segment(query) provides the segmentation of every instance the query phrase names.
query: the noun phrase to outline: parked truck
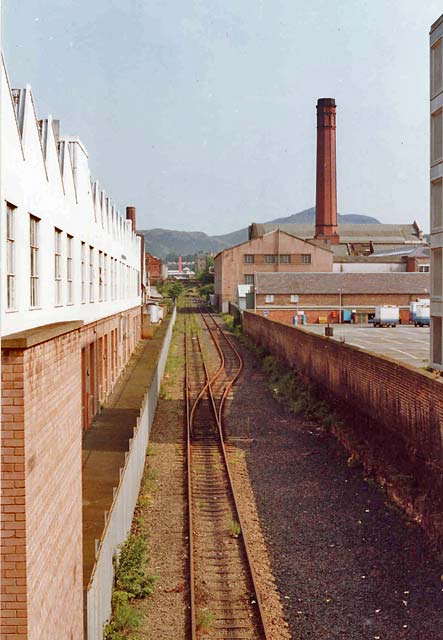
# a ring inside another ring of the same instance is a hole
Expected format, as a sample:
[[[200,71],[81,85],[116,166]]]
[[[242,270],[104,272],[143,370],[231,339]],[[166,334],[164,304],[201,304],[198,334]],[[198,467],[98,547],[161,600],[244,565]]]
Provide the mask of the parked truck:
[[[430,326],[430,299],[420,299],[410,303],[410,312],[409,316],[410,322],[414,323],[415,327]]]
[[[416,308],[415,313],[414,323],[415,327],[422,327],[430,325],[430,305],[421,305]]]
[[[399,322],[399,307],[394,305],[380,305],[375,307],[375,314],[373,322],[374,327],[395,327]]]

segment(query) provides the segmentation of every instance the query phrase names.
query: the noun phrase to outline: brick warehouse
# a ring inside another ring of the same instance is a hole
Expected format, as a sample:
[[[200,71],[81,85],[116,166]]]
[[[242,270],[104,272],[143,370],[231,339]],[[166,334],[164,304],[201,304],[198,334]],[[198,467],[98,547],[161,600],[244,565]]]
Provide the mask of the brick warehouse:
[[[1,112],[2,194],[1,238],[2,248],[2,366],[1,385],[2,407],[1,496],[1,606],[2,638],[83,639],[82,528],[82,435],[112,389],[141,335],[142,242],[135,232],[135,209],[129,206],[124,219],[97,182],[91,182],[86,149],[77,138],[62,136],[57,120],[37,120],[31,89],[11,89],[3,63]]]
[[[297,315],[301,323],[301,316],[307,323],[330,322],[335,323],[341,321],[345,315],[357,322],[367,322],[369,317],[374,314],[376,305],[399,305],[401,321],[406,324],[409,320],[409,306],[411,302],[421,298],[428,298],[430,289],[430,273],[395,272],[393,273],[257,273],[255,288],[255,308],[257,313],[291,325]]]

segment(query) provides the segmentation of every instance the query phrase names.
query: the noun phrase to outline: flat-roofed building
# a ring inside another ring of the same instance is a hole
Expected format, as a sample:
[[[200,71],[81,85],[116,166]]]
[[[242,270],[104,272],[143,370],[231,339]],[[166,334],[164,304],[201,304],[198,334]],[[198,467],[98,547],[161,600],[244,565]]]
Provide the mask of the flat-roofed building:
[[[431,125],[430,184],[431,218],[430,222],[431,242],[431,332],[430,361],[432,366],[438,369],[443,369],[443,15],[431,26],[430,37],[430,121]]]

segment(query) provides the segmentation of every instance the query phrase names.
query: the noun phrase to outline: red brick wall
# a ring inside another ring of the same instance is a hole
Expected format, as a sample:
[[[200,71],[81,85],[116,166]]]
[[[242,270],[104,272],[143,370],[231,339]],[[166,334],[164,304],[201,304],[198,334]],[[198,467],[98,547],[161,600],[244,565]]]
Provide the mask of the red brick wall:
[[[27,567],[29,639],[82,638],[83,628],[82,541],[82,485],[81,481],[82,441],[80,356],[79,344],[80,336],[78,330],[28,349],[25,353],[25,421],[26,467],[25,471],[26,495]]]
[[[245,334],[312,380],[334,399],[356,409],[361,416],[366,416],[369,423],[393,437],[394,441],[406,451],[416,466],[422,468],[424,463],[430,478],[440,477],[443,470],[443,438],[441,428],[443,421],[443,385],[427,372],[403,365],[384,357],[310,333],[303,329],[288,326],[245,311],[243,321]]]
[[[2,375],[1,472],[1,596],[0,626],[1,638],[27,638],[27,610],[26,595],[27,591],[26,570],[26,529],[24,469],[25,461],[24,422],[24,387],[23,376],[24,360],[23,351],[16,350],[5,355],[2,360]]]
[[[101,341],[100,361],[96,371],[99,402],[103,401],[132,353],[141,333],[141,308],[137,307],[24,350],[2,349],[2,410],[1,581],[1,638],[7,640],[22,638],[43,640],[64,639],[80,640],[83,636],[82,507],[82,347]],[[118,335],[111,341],[112,331]]]

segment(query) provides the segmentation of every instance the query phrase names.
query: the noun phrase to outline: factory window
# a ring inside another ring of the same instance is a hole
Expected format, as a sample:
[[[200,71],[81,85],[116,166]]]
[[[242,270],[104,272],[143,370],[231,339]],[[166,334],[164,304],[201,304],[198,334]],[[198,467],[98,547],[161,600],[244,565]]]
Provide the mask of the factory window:
[[[30,304],[31,308],[35,308],[39,306],[39,224],[40,220],[36,217],[30,214]]]
[[[245,274],[244,278],[245,280],[245,284],[254,284],[254,274]]]
[[[66,268],[67,290],[67,304],[72,306],[73,302],[73,246],[73,236],[67,234]]]
[[[290,299],[291,303],[298,303],[299,301],[299,296],[295,294],[291,294]]]
[[[431,161],[433,162],[437,161],[441,159],[443,154],[443,149],[442,112],[441,108],[439,111],[431,116]]]
[[[268,264],[278,263],[277,262],[278,256],[275,254],[268,254],[264,255],[264,262]]]
[[[301,257],[301,263],[304,264],[311,264],[312,260],[311,259],[311,254],[302,254]]]
[[[431,256],[432,260],[432,296],[434,297],[441,298],[443,293],[442,286],[442,280],[443,276],[442,267],[443,269],[442,260],[442,248],[437,248],[432,250]]]
[[[62,230],[55,228],[54,235],[54,269],[55,291],[55,305],[59,307],[62,303],[62,276],[61,271],[62,249]]]
[[[287,254],[281,254],[279,257],[279,262],[282,264],[290,264],[291,262],[291,255]]]
[[[106,253],[104,254],[103,275],[104,295],[104,300],[108,300],[108,257]]]
[[[99,288],[98,299],[99,301],[103,301],[103,252],[99,250],[98,257],[98,282]]]
[[[439,229],[443,226],[443,198],[442,181],[441,179],[431,183],[431,231]]]
[[[273,294],[269,294],[265,296],[265,302],[268,303],[273,303],[274,301],[274,296]]]
[[[81,242],[81,302],[86,304],[86,246],[85,242]]]
[[[248,264],[253,264],[254,262],[254,257],[256,257],[252,254],[245,254],[244,257],[244,262]]]
[[[94,252],[93,254],[94,248],[91,246],[89,246],[89,300],[92,304],[94,301],[94,263],[93,265],[94,257]]]
[[[16,308],[15,283],[15,226],[14,222],[15,212],[15,207],[9,203],[6,203],[6,220],[7,242],[7,308],[10,310]]]
[[[423,265],[419,265],[418,271],[421,273],[426,273],[430,271],[430,265],[428,264],[421,264]]]
[[[442,41],[441,39],[434,44],[431,50],[431,96],[435,96],[437,94],[442,90],[443,86],[442,63]]]

